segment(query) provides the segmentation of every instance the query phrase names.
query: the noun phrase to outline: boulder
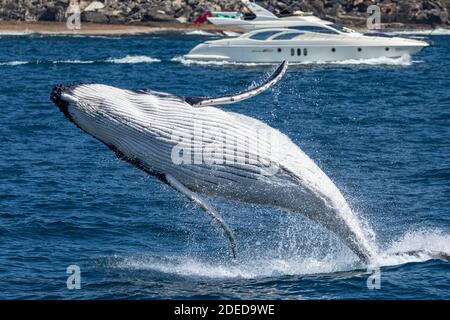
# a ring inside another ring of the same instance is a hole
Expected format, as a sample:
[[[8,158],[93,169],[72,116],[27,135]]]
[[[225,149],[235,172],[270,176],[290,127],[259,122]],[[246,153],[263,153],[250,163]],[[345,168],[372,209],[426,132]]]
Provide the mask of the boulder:
[[[141,21],[146,22],[152,22],[150,21],[159,22],[172,22],[176,21],[174,17],[170,16],[165,13],[162,13],[162,12],[158,10],[159,11],[149,11],[145,12],[141,20]]]
[[[38,21],[60,21],[58,22],[64,21],[65,17],[64,17],[66,9],[60,6],[51,6],[46,8],[40,12],[37,18]]]
[[[92,11],[96,11],[101,10],[105,8],[105,5],[102,3],[98,1],[92,1],[88,6],[83,9],[83,11],[88,12]]]
[[[84,22],[97,23],[102,24],[109,23],[109,19],[107,15],[103,12],[97,11],[90,11],[86,12],[84,10],[81,14],[81,21]]]

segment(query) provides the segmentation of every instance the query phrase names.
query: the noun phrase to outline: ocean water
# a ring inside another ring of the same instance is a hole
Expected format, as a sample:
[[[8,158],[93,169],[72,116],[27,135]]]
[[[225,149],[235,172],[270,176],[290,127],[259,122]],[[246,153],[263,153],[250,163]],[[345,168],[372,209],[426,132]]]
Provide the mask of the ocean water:
[[[211,200],[237,235],[238,260],[230,259],[227,242],[221,232],[201,210],[175,191],[118,159],[103,145],[71,124],[48,99],[53,84],[70,82],[96,82],[134,89],[146,88],[183,95],[217,95],[236,92],[262,80],[275,66],[193,63],[181,57],[193,46],[205,39],[204,35],[165,35],[124,37],[13,35],[0,35],[0,148],[0,298],[5,299],[404,299],[450,299],[450,261],[435,258],[434,251],[450,255],[450,43],[446,36],[429,36],[432,46],[413,57],[292,66],[282,81],[274,88],[252,99],[223,108],[260,119],[290,136],[334,181],[365,225],[372,230],[379,253],[380,288],[371,290],[366,285],[371,274],[340,241],[302,216],[285,213],[279,210],[239,204],[217,199]],[[66,269],[70,265],[80,266],[82,289],[68,290]],[[419,257],[398,257],[392,253],[422,249]]]

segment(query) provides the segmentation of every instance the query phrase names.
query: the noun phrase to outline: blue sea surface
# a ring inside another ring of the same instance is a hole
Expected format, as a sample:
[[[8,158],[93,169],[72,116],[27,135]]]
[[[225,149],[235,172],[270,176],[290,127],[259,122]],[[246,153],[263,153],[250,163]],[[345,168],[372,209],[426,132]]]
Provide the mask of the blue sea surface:
[[[222,108],[257,118],[286,134],[327,173],[339,188],[365,225],[372,230],[380,251],[380,288],[371,290],[366,286],[371,274],[339,240],[301,215],[216,199],[211,200],[237,235],[238,260],[231,259],[226,238],[206,214],[183,196],[161,182],[115,157],[108,148],[70,123],[49,99],[52,86],[59,83],[92,82],[134,89],[148,88],[181,95],[212,96],[237,92],[262,80],[275,66],[220,64],[193,64],[180,57],[206,38],[186,35],[158,35],[111,37],[85,36],[0,35],[0,285],[0,299],[377,299],[450,299],[450,261],[435,259],[432,254],[404,260],[387,253],[415,250],[450,253],[450,37],[434,36],[425,39],[433,44],[416,56],[329,64],[310,64],[291,66],[284,79],[272,89],[252,99]],[[80,266],[82,289],[68,290],[66,269],[71,265]]]

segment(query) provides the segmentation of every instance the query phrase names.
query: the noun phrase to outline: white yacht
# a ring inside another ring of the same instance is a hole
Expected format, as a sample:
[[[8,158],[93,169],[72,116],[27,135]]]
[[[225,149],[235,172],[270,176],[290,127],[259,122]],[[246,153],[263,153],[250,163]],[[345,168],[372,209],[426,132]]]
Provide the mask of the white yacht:
[[[394,58],[415,54],[428,45],[426,42],[417,40],[394,37],[383,37],[367,36],[356,32],[339,29],[332,25],[324,25],[319,22],[304,22],[292,28],[277,28],[256,30],[244,34],[238,37],[207,41],[196,46],[184,57],[190,60],[271,63],[275,63],[285,60],[292,62],[322,62],[339,61],[353,59],[365,59],[385,57]]]
[[[248,16],[239,12],[212,12],[213,16],[207,18],[210,23],[220,26],[229,26],[238,27],[244,29],[246,32],[258,29],[271,28],[279,28],[294,27],[305,22],[317,22],[323,24],[334,24],[331,22],[323,20],[311,14],[300,11],[294,12],[294,15],[285,17],[277,17],[276,15],[260,6],[255,3],[248,0],[241,0],[246,7],[252,12],[252,16]]]

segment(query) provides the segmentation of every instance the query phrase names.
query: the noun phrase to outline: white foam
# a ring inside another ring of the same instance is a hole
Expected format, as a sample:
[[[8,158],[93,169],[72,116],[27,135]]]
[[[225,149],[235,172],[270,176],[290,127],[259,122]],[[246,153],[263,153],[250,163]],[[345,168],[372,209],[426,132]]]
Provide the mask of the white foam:
[[[115,35],[91,35],[73,34],[74,35],[69,34],[67,35],[59,35],[62,36],[67,36],[75,38],[85,38],[102,39],[123,39],[119,36]]]
[[[0,62],[0,65],[15,66],[27,64],[30,62],[26,61],[9,61],[7,62]]]
[[[190,31],[183,33],[186,35],[204,36],[218,36],[219,34],[217,33],[209,32],[202,30],[193,30],[195,31]]]
[[[52,61],[52,63],[57,64],[90,64],[95,63],[95,61],[89,60],[55,60],[57,61]]]
[[[295,65],[374,65],[408,66],[421,61],[413,61],[410,55],[402,55],[401,57],[395,58],[381,57],[377,58],[363,59],[351,59],[339,61],[314,61],[294,62],[290,62],[290,66]],[[219,66],[226,65],[254,66],[277,65],[278,63],[247,62],[221,61],[217,61],[213,60],[209,61],[205,60],[196,60],[188,59],[183,56],[176,56],[170,60],[174,62],[179,62],[187,66],[192,65],[215,65]]]
[[[160,60],[146,56],[127,56],[123,58],[109,58],[105,60],[80,60],[76,59],[60,60],[47,60],[25,61],[10,61],[0,62],[0,66],[2,65],[15,66],[27,64],[43,64],[47,63],[58,64],[83,64],[104,63],[129,64],[143,63],[147,63],[160,62]]]
[[[226,65],[232,65],[253,66],[273,65],[277,65],[277,63],[246,63],[242,62],[224,61],[216,61],[212,60],[210,61],[196,60],[188,59],[183,56],[176,56],[171,59],[172,62],[179,62],[185,65],[215,65],[219,66]]]
[[[145,63],[149,63],[160,62],[161,60],[147,56],[143,55],[128,55],[122,58],[108,58],[105,62],[120,64],[130,64]]]
[[[408,66],[412,65],[413,61],[411,60],[411,56],[406,54],[401,56],[402,57],[394,58],[384,57],[364,59],[350,59],[341,61],[327,62],[318,62],[318,64],[326,64],[349,65],[391,65],[404,66]]]
[[[7,32],[0,31],[0,35],[3,36],[23,36],[33,34],[30,32],[9,32],[5,31]]]

